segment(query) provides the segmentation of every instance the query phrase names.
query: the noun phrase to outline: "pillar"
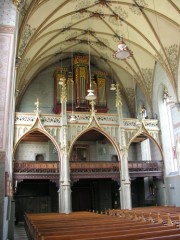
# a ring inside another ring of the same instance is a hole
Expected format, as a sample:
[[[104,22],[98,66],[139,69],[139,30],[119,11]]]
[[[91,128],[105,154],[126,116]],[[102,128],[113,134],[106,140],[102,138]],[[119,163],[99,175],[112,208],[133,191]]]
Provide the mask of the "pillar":
[[[8,239],[7,235],[10,230],[8,228],[9,224],[9,220],[6,215],[9,213],[11,200],[12,197],[9,191],[5,191],[5,185],[7,182],[7,177],[5,183],[4,178],[4,174],[6,171],[12,186],[12,161],[13,139],[15,103],[15,68],[16,50],[16,46],[18,27],[18,13],[16,9],[11,0],[4,0],[0,2],[0,53],[1,51],[0,63],[0,125],[0,187],[0,239]]]
[[[61,148],[61,168],[60,172],[59,189],[58,193],[59,197],[59,212],[68,214],[72,211],[71,206],[71,196],[70,177],[70,169],[69,165],[68,148],[68,142],[67,138],[68,134],[67,119],[66,106],[67,100],[66,89],[66,85],[65,81],[63,81],[61,87],[62,87],[61,94],[61,132],[60,136]]]
[[[128,162],[128,154],[126,149],[122,149],[124,150],[121,150],[121,199],[122,209],[130,209],[132,208],[131,195],[131,184],[129,175]]]
[[[128,162],[128,154],[126,146],[126,141],[124,128],[123,123],[122,105],[122,101],[120,92],[120,88],[119,84],[116,84],[116,104],[118,116],[119,126],[119,149],[121,156],[120,155],[121,162],[120,181],[121,185],[120,190],[120,200],[121,208],[124,209],[130,209],[132,208],[131,199],[131,184],[129,175]]]

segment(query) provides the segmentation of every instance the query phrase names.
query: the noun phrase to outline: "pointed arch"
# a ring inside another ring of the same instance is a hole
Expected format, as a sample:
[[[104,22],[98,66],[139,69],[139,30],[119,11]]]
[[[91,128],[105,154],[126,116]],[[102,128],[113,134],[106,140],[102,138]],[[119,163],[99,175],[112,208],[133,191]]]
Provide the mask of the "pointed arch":
[[[56,148],[58,154],[58,158],[60,162],[61,156],[61,152],[58,144],[54,138],[44,129],[36,127],[37,128],[32,128],[21,136],[16,143],[13,149],[13,158],[14,160],[14,155],[17,149],[17,148],[22,140],[28,135],[36,131],[38,131],[47,136],[53,143]]]
[[[92,130],[94,130],[101,133],[103,135],[108,139],[116,150],[119,160],[121,159],[120,150],[118,147],[118,146],[115,141],[111,138],[112,137],[100,128],[95,127],[91,127],[87,129],[86,129],[77,136],[76,137],[72,142],[69,148],[69,157],[74,145],[79,138],[86,133]]]
[[[146,136],[155,143],[159,150],[161,154],[162,158],[163,159],[164,159],[162,150],[160,145],[159,144],[147,131],[143,130],[140,132],[136,133],[133,137],[129,142],[127,146],[127,148],[128,150],[130,146],[134,139],[135,139],[142,134]]]

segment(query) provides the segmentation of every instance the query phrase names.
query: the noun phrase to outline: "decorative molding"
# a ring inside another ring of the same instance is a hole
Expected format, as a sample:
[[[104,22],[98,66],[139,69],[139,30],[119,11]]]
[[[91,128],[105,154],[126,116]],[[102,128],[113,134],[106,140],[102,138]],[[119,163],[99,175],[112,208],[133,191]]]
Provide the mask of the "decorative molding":
[[[35,115],[31,115],[21,114],[17,113],[19,114],[16,113],[15,118],[15,124],[25,125],[23,124],[27,125],[26,124],[30,125],[35,121],[36,117]]]
[[[142,11],[141,11],[144,7],[148,7],[148,5],[145,0],[135,0],[135,4],[134,4],[130,6],[129,7],[129,8],[132,12],[133,13],[137,15],[141,15],[142,13]]]
[[[147,68],[143,68],[141,69],[142,73],[142,74],[144,78],[144,82],[147,90],[150,96],[152,95],[152,91],[153,77],[153,69]]]
[[[134,89],[132,88],[125,88],[127,99],[128,97],[130,107],[132,112],[135,114],[135,110],[136,112],[135,107],[135,96]]]
[[[109,21],[110,23],[119,27],[120,26],[122,26],[123,20],[125,20],[128,16],[128,15],[127,11],[124,11],[122,7],[119,6],[114,8],[114,12],[115,14],[110,16],[109,19]]]
[[[167,56],[169,63],[169,64],[171,68],[174,78],[175,79],[177,78],[176,73],[177,75],[178,63],[178,45],[176,44],[174,44],[170,46],[165,48],[166,54],[167,52]]]
[[[32,26],[28,24],[26,24],[26,25],[23,32],[21,39],[21,43],[19,49],[18,55],[21,56],[23,53],[24,52],[25,48],[27,45],[30,39],[34,32],[35,32],[36,28],[32,28]]]
[[[18,84],[22,76],[28,65],[30,61],[30,58],[26,58],[22,60],[19,65],[18,70],[18,75],[17,84]],[[25,78],[24,81],[23,86],[25,86],[26,80],[25,82]]]
[[[0,33],[14,33],[15,29],[15,27],[13,26],[4,25],[0,25]]]
[[[13,35],[7,35],[1,34],[0,43],[1,54],[0,61],[0,77],[1,81],[0,96],[0,148],[2,149],[4,146],[4,139],[5,127],[5,123],[6,111],[8,111],[8,109],[6,109],[6,94],[8,93],[7,89],[9,81],[8,70],[9,72],[9,65],[11,64],[10,60],[11,48],[11,44],[13,40]]]

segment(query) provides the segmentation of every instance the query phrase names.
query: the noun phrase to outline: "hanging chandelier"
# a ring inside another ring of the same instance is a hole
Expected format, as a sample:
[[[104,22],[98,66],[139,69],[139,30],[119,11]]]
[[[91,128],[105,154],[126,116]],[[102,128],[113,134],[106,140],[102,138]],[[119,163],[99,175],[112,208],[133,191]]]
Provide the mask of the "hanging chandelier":
[[[76,123],[77,121],[77,119],[74,113],[74,82],[72,82],[73,84],[71,91],[72,89],[72,110],[71,108],[72,112],[71,110],[70,120],[68,120],[72,123]],[[71,79],[70,77],[71,81],[73,81],[73,52],[72,54],[72,63],[71,61],[72,73],[69,75],[71,75]]]
[[[91,72],[90,63],[90,47],[89,36],[89,32],[88,34],[88,45],[89,59],[89,75],[90,87],[87,91],[88,93],[86,97],[85,98],[86,100],[91,101],[95,100],[96,99],[96,95],[94,94],[94,90],[92,88]]]
[[[133,52],[129,49],[123,40],[122,36],[121,39],[117,47],[119,49],[113,53],[113,57],[120,60],[126,60],[126,59],[131,57],[133,56]]]
[[[112,82],[110,88],[111,91],[115,91],[116,89],[116,85],[113,78],[112,66],[111,69],[111,74]]]

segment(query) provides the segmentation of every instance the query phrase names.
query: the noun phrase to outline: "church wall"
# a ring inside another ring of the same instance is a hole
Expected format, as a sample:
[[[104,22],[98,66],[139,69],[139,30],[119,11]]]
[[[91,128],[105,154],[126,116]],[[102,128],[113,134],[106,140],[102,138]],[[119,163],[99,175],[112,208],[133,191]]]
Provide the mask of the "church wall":
[[[75,145],[80,146],[86,146],[87,148],[87,155],[86,161],[111,161],[113,155],[117,155],[117,154],[112,144],[110,143],[106,143],[104,144],[98,141],[93,141],[95,142],[89,141],[85,141],[87,142],[81,141],[77,141]]]
[[[15,111],[24,112],[34,112],[35,107],[34,104],[36,101],[38,97],[40,102],[40,107],[41,113],[53,113],[54,95],[54,81],[53,77],[54,69],[56,67],[52,67],[48,69],[47,69],[39,74],[32,82],[27,89],[23,97],[17,110]],[[108,99],[107,101],[108,113],[117,113],[116,104],[116,96],[115,91],[111,91],[110,88],[110,83],[111,82],[107,81],[107,85],[106,87]],[[122,99],[123,107],[123,117],[129,117],[130,115],[129,110],[126,103],[124,99]],[[65,62],[65,66],[69,66],[67,62]]]
[[[128,153],[128,161],[136,161],[137,157],[137,153],[136,144],[134,144],[132,143],[129,148]]]
[[[150,146],[151,156],[151,160],[161,160],[162,158],[160,151],[156,144],[152,141],[150,139],[149,143],[150,141]]]
[[[154,180],[154,184],[155,200],[155,204],[159,205],[157,206],[163,205],[161,206],[165,205],[163,206],[167,205],[167,197],[165,193],[166,189],[165,188],[165,184],[163,183],[163,179],[156,179]]]
[[[48,142],[39,143],[37,142],[23,142],[21,143],[20,143],[17,149],[15,157],[16,160],[31,161],[35,161],[35,158],[37,154],[42,154],[44,155],[44,159],[45,161],[54,160],[49,158],[50,157],[49,150],[49,146]]]
[[[21,101],[20,107],[19,107],[18,111],[23,112],[34,112],[35,106],[34,104],[36,101],[38,97],[40,102],[40,107],[41,113],[52,113],[53,105],[54,86],[53,73],[52,69],[47,69],[38,75],[32,82],[26,91]]]
[[[172,121],[174,134],[175,138],[179,135],[180,135],[180,104],[178,107],[174,105],[174,106],[171,107]]]
[[[166,126],[169,126],[168,116],[167,111],[167,107],[165,103],[163,101],[163,94],[164,88],[165,86],[168,90],[169,95],[173,97],[175,100],[174,92],[173,94],[173,89],[165,72],[159,64],[157,64],[155,68],[154,78],[153,93],[153,98],[152,96],[153,102],[153,112],[158,114],[157,115],[158,119],[160,120],[159,123],[161,131],[161,135],[162,147],[164,156],[165,168],[165,174],[167,175],[174,170],[173,168],[173,164],[172,139],[170,132],[170,129]]]
[[[180,57],[179,59],[178,72],[178,100],[180,103]]]
[[[136,96],[137,112],[136,116],[137,118],[140,109],[144,104],[146,109],[146,113],[149,119],[150,117],[151,119],[151,115],[149,107],[145,96],[139,87],[137,85],[136,90]]]
[[[166,189],[168,196],[168,205],[172,206],[174,205],[180,207],[180,183],[179,185],[180,181],[180,175],[178,176],[170,176],[166,178]]]
[[[58,154],[56,149],[54,145],[51,141],[48,141],[49,153],[49,160],[54,161],[59,161]]]
[[[158,119],[160,120],[159,125],[160,123],[161,135],[162,147],[164,156],[165,172],[165,184],[164,188],[161,186],[157,186],[158,196],[157,201],[161,203],[165,202],[165,204],[171,205],[175,205],[180,206],[179,201],[179,194],[180,194],[178,185],[180,180],[179,176],[174,176],[168,177],[169,174],[174,171],[173,160],[174,162],[173,155],[172,147],[173,143],[169,128],[166,127],[169,126],[167,111],[167,107],[163,101],[163,91],[165,86],[168,90],[169,95],[175,100],[176,98],[173,89],[167,76],[165,72],[159,64],[157,64],[155,70],[154,78],[153,93],[153,112],[157,114]],[[172,115],[172,119],[174,122],[177,117],[176,113],[175,111]],[[177,187],[175,189],[171,188],[170,189],[170,184]],[[165,189],[166,193],[163,198],[163,192]]]
[[[137,161],[142,161],[142,156],[141,147],[141,143],[137,143],[136,146],[137,157]]]

